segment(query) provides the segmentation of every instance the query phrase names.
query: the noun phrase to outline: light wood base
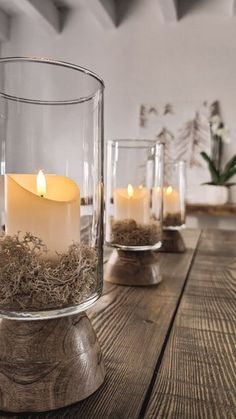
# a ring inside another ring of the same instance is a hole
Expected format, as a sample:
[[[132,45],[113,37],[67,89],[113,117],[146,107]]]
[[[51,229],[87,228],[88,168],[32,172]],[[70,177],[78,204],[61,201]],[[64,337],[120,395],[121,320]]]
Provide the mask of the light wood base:
[[[112,283],[120,285],[135,286],[145,286],[156,285],[160,283],[163,277],[160,274],[160,269],[158,261],[158,254],[151,251],[130,251],[114,250],[109,259],[106,265],[105,274],[105,280]]]
[[[17,321],[0,319],[0,410],[15,412],[37,412],[55,409],[77,402],[87,397],[97,390],[104,381],[105,371],[100,348],[96,335],[86,314],[82,312],[78,315],[57,319],[37,321]]]
[[[183,239],[181,233],[177,230],[165,230],[163,231],[162,242],[162,246],[158,251],[162,252],[171,253],[183,253],[186,251],[186,247]]]

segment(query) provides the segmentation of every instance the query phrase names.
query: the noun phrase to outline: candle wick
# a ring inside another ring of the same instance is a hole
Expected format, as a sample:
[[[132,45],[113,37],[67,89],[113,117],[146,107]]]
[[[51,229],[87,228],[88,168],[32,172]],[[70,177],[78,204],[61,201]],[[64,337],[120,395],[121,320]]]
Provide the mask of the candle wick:
[[[39,195],[43,198],[44,195]]]

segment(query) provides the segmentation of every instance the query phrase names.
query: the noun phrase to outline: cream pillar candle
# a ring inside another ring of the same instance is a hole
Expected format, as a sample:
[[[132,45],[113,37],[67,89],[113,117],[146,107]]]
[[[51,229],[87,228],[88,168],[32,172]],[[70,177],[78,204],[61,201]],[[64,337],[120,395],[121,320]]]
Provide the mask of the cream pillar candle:
[[[174,214],[179,213],[181,209],[180,204],[180,197],[179,193],[170,186],[166,187],[168,188],[164,188],[163,195],[163,209],[164,217],[168,214]]]
[[[18,232],[24,233],[29,232],[43,240],[47,247],[50,254],[67,251],[69,245],[80,240],[80,191],[76,183],[67,177],[54,175],[45,175],[41,171],[38,176],[33,174],[9,174],[5,176],[5,184],[6,198],[5,202],[6,216],[6,234],[12,235]]]
[[[138,223],[144,224],[148,224],[150,219],[150,202],[149,189],[142,187],[133,187],[129,184],[127,188],[120,188],[114,190],[114,216],[115,220],[133,219]]]

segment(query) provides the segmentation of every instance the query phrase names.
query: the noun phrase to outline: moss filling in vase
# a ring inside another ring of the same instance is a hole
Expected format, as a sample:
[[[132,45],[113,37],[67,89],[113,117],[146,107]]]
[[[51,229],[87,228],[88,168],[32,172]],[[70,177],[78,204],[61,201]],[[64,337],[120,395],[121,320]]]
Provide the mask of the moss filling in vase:
[[[132,219],[126,219],[124,220],[111,221],[111,242],[113,245],[130,246],[144,246],[155,245],[160,240],[161,236],[161,231],[160,224],[154,220],[147,224],[141,224]]]
[[[181,213],[182,212],[177,212],[179,213],[169,213],[165,214],[164,218],[163,219],[163,227],[175,227],[182,226],[185,222],[185,220]]]
[[[53,259],[47,258],[47,249],[42,240],[27,232],[22,238],[19,234],[12,236],[0,236],[0,307],[7,309],[20,310],[41,310],[65,307],[81,303],[95,289],[97,282],[97,272],[98,258],[96,250],[85,244],[77,243],[72,244],[65,253],[59,254]]]

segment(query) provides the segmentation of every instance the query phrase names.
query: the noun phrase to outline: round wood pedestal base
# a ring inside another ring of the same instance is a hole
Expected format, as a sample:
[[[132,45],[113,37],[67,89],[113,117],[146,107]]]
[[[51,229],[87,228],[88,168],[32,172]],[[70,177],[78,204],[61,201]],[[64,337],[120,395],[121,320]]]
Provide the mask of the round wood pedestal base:
[[[94,331],[88,318],[84,312],[77,315],[57,319],[36,321],[19,321],[0,319],[0,410],[15,412],[37,412],[55,409],[74,403],[87,397],[97,390],[104,380],[105,372],[100,347]]]
[[[183,240],[182,236],[178,230],[165,230],[163,231],[162,246],[158,251],[162,252],[173,253],[184,253],[186,250],[185,244]]]
[[[162,278],[160,274],[160,269],[158,261],[158,254],[151,251],[130,251],[114,250],[109,259],[106,265],[105,274],[105,280],[112,283],[120,285],[135,286],[147,286],[159,284],[161,282]]]

